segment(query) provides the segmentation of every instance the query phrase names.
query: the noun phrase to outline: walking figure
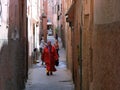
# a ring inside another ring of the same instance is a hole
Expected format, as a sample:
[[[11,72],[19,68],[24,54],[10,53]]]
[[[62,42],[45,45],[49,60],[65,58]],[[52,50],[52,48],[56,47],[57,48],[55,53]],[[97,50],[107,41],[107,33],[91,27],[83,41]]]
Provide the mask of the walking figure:
[[[45,43],[43,39],[40,41],[40,54],[42,55],[43,50],[45,46]],[[41,58],[42,64],[43,66],[44,62]]]
[[[58,40],[58,34],[56,32],[55,37],[55,39]]]
[[[59,57],[59,52],[58,54],[59,48],[58,40],[56,40],[54,44],[54,46],[56,50],[58,57]],[[60,65],[59,64],[59,59],[58,59],[56,63],[56,66]]]
[[[58,56],[54,46],[51,45],[51,41],[49,41],[48,40],[47,45],[43,50],[42,56],[41,59],[44,60],[44,61],[46,65],[46,75],[49,75],[47,76],[54,74],[52,73],[56,71],[55,64],[58,59]]]

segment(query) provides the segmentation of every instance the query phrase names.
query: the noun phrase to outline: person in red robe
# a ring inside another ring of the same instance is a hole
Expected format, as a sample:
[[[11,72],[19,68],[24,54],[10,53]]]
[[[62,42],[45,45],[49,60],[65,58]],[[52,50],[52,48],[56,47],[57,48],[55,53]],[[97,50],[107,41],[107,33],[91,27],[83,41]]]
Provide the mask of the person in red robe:
[[[48,41],[47,46],[43,49],[42,58],[40,59],[44,60],[44,61],[46,65],[46,75],[52,75],[54,71],[55,72],[56,71],[55,64],[55,63],[58,59],[58,57],[55,47],[51,45],[51,41]]]

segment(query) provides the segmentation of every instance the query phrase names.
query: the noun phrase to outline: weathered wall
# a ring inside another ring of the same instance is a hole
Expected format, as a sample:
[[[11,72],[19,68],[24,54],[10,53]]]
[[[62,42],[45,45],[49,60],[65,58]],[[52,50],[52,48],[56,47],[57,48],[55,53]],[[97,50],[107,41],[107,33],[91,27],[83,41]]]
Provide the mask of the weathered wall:
[[[67,63],[68,68],[72,71],[72,65],[73,67],[72,58],[72,36],[71,38],[72,33],[71,29],[68,23],[66,23],[64,27],[65,31],[65,35],[66,47],[65,45],[66,49],[66,53]],[[70,6],[72,2],[71,1],[71,0],[66,1],[66,0],[64,2],[64,13],[66,13]],[[64,22],[66,22],[66,18],[65,17]]]
[[[97,38],[94,38],[94,56],[93,61],[94,59],[93,64],[94,69],[93,78],[94,76],[93,80],[94,86],[93,90],[96,90],[96,88],[99,90],[119,90],[120,86],[118,85],[120,84],[119,75],[120,75],[119,70],[120,65],[119,61],[120,55],[119,56],[120,49],[119,45],[120,45],[119,41],[120,37],[119,32],[120,34],[119,30],[120,22],[115,22],[113,23],[100,25],[96,25],[95,27],[94,36],[95,37]]]
[[[91,34],[92,30],[89,28],[93,27],[91,25],[92,20],[90,16],[91,16],[91,12],[90,8],[92,7],[90,7],[91,3],[90,5],[91,0],[85,0],[87,1],[82,1],[84,2],[83,5],[83,14],[82,12],[83,17],[83,21],[82,36],[82,89],[85,90],[89,90],[89,88],[91,76],[90,73],[91,75],[91,64],[92,60],[91,62],[92,56],[90,55],[92,55],[91,40],[91,36],[92,32]]]
[[[80,57],[79,59],[80,53],[80,26],[81,22],[80,18],[81,20],[80,16],[81,18],[80,14],[81,10],[80,9],[81,5],[80,7],[80,2],[79,0],[74,3],[73,4],[74,0],[69,0],[69,2],[67,1],[64,3],[66,12],[68,19],[68,21],[66,25],[65,23],[65,28],[66,44],[67,57],[68,63],[67,61],[68,67],[71,71],[73,76],[73,80],[75,84],[75,90],[80,90],[80,72],[81,74],[80,65]]]
[[[7,67],[9,66],[8,61],[8,57],[9,59],[8,54],[8,28],[6,28],[6,27],[8,23],[7,22],[8,18],[8,14],[9,14],[7,10],[8,10],[8,6],[4,6],[7,4],[8,0],[4,0],[6,1],[0,1],[1,5],[0,3],[0,6],[2,6],[2,10],[0,12],[1,12],[0,15],[0,90],[5,90],[5,88],[4,88],[6,83],[8,83],[8,79],[9,81],[8,77],[11,76],[11,72],[10,74],[8,70],[11,70]],[[5,75],[9,73],[9,76]],[[4,7],[4,11],[3,9]]]
[[[119,32],[120,26],[120,12],[119,5],[120,1],[118,0],[84,0],[86,1],[80,0],[73,0],[76,1],[76,2],[74,10],[74,31],[66,31],[65,36],[66,34],[66,44],[67,52],[68,66],[72,66],[70,63],[71,60],[73,64],[74,65],[71,70],[73,69],[73,76],[75,84],[76,90],[81,90],[79,89],[88,90],[119,90],[120,86],[120,81],[119,77],[120,75],[119,71],[120,65],[119,61],[120,55],[119,56],[120,48],[120,41],[119,43],[120,35],[120,30]],[[64,3],[66,4],[67,3],[67,8],[70,7],[71,1]],[[71,28],[66,28],[70,26],[66,26],[69,24],[66,24],[65,29],[67,30],[71,30]],[[72,41],[69,41],[68,38],[71,38]],[[82,78],[81,75],[81,67],[82,69]],[[81,60],[79,63],[79,59],[82,59],[82,63]],[[73,43],[72,46],[69,44]],[[80,72],[79,74],[79,70],[80,68]],[[80,58],[76,57],[79,56]],[[82,32],[82,33],[79,32],[83,31]],[[70,58],[71,56],[72,60]],[[80,51],[77,50],[79,49]],[[81,86],[82,83],[82,88]]]
[[[76,0],[75,4],[74,2],[73,11],[74,15],[73,20],[74,25],[73,28],[72,33],[73,31],[72,38],[72,47],[73,53],[72,51],[73,59],[72,57],[73,62],[74,66],[73,64],[74,70],[73,75],[74,75],[75,89],[76,90],[80,90],[81,84],[81,73],[82,75],[81,71],[82,67],[81,69],[81,63],[80,59],[81,61],[80,55],[81,57],[80,48],[81,48],[80,45],[80,36],[81,38],[80,33],[81,17],[80,19],[81,15],[80,16],[81,8],[81,1],[80,0]]]
[[[2,23],[4,23],[0,28],[2,27],[2,29],[0,29],[4,33],[0,33],[2,38],[2,40],[0,37],[0,90],[22,90],[24,88],[24,84],[26,80],[27,66],[26,62],[27,56],[24,55],[28,52],[26,52],[26,43],[25,45],[26,39],[26,31],[25,27],[26,23],[25,17],[26,19],[25,9],[26,8],[21,6],[26,6],[26,2],[23,0],[19,2],[18,0],[9,0],[9,3],[4,5],[6,5],[9,6],[8,11],[5,13],[8,13],[8,17],[7,21],[4,21],[4,19],[2,19]],[[2,14],[4,18],[7,17]],[[9,26],[5,28],[4,25]],[[8,0],[4,0],[5,3]],[[22,2],[24,2],[24,5],[22,5]],[[4,36],[7,36],[7,38],[4,38]],[[23,7],[22,8],[22,9],[19,8]]]
[[[89,59],[89,45],[90,47],[89,42],[89,26],[88,28],[89,22],[89,15],[85,16],[87,15],[84,16],[84,20],[85,24],[84,22],[84,27],[82,31],[82,85],[84,90],[88,90],[88,83],[89,81],[88,82],[89,79],[88,73],[89,74],[88,68],[89,62],[88,63]]]
[[[118,0],[95,0],[94,5],[95,5],[94,10],[94,25],[95,25],[93,33],[93,68],[93,81],[92,90],[119,90],[120,86],[120,77],[119,79],[120,74],[119,70],[120,66],[120,60],[119,62],[120,54],[119,56],[120,48],[120,41],[119,43],[120,35],[120,15],[120,10],[119,5],[120,1]]]

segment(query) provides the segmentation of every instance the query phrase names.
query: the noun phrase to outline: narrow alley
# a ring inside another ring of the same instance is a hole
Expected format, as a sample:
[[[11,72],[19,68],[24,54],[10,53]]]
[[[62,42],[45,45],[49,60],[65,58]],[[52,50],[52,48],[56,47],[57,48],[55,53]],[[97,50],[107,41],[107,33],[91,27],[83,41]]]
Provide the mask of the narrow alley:
[[[26,89],[24,90],[74,90],[74,86],[71,73],[67,68],[66,65],[66,54],[65,50],[62,46],[62,43],[60,39],[59,40],[60,49],[59,53],[60,55],[59,60],[60,62],[58,67],[57,65],[57,71],[52,74],[54,75],[50,76],[47,76],[46,73],[46,69],[44,65],[41,65],[42,61],[41,63],[41,60],[37,60],[38,62],[36,65],[35,63],[31,69],[30,68],[28,80],[26,85]]]
[[[0,90],[120,90],[120,0],[0,0]],[[57,66],[58,62],[58,56],[59,58],[59,66]],[[41,65],[43,61],[46,65]]]

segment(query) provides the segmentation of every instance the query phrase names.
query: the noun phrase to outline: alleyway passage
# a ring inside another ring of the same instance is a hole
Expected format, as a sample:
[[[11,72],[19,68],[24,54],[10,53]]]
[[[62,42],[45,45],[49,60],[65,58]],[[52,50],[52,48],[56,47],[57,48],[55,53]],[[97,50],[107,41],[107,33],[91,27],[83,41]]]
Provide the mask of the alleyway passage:
[[[29,71],[29,76],[28,80],[26,84],[26,89],[24,90],[74,90],[74,86],[72,80],[70,71],[66,68],[66,60],[65,51],[63,47],[62,49],[62,44],[60,38],[59,40],[60,50],[59,52],[60,56],[59,61],[60,59],[60,63],[58,67],[57,66],[57,71],[52,74],[54,75],[50,76],[46,76],[45,67],[41,65],[41,61],[38,63],[34,65],[33,66]]]

